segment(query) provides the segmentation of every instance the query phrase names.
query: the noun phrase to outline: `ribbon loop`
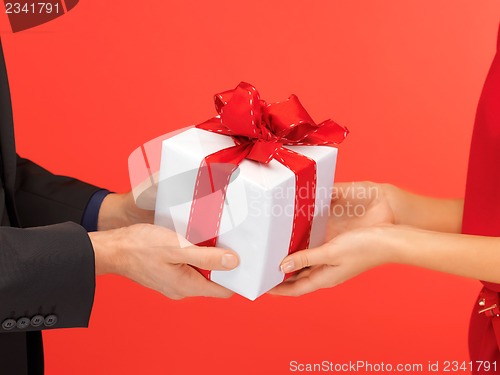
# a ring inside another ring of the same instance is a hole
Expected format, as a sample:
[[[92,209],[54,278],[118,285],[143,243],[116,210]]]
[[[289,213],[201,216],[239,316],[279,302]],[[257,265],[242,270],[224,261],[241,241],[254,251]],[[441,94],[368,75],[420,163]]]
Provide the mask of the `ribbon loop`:
[[[286,101],[268,104],[260,98],[258,91],[250,84],[242,82],[234,89],[216,94],[214,98],[218,116],[197,126],[202,129],[239,138],[237,144],[244,142],[256,143],[247,157],[262,162],[268,162],[268,156],[274,152],[267,152],[273,149],[275,143],[280,142],[287,145],[333,145],[341,143],[348,134],[348,130],[331,120],[326,120],[318,125],[311,118],[296,96],[292,94]],[[272,144],[266,146],[262,146],[263,142]]]
[[[266,107],[264,111],[264,120],[271,132],[281,139],[282,138],[291,143],[300,141],[312,131],[318,127],[301,104],[295,95],[291,95],[286,101],[271,104]]]
[[[236,135],[243,136],[250,139],[257,138],[261,138],[260,125],[261,111],[259,94],[252,85],[244,84],[240,84],[231,92],[216,95],[216,103],[221,97],[223,103],[225,98],[229,98],[226,103],[218,109],[222,123]]]

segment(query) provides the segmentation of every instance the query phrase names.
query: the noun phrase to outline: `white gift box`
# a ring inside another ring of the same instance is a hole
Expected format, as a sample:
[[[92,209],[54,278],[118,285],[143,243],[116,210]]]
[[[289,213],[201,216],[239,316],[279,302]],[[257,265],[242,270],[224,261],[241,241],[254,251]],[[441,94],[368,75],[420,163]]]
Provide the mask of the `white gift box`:
[[[226,194],[217,242],[217,246],[234,250],[240,256],[240,264],[236,269],[229,271],[211,271],[211,280],[251,300],[255,299],[283,281],[284,275],[279,266],[282,260],[288,255],[294,215],[295,187],[295,176],[293,172],[274,159],[266,165],[245,158],[232,175]],[[155,224],[167,227],[175,231],[181,236],[185,237],[190,215],[191,206],[199,167],[205,157],[222,149],[234,146],[234,140],[230,137],[195,128],[192,128],[163,141],[155,213]],[[338,148],[326,146],[284,146],[292,150],[316,161],[316,184],[315,207],[310,239],[310,248],[324,243],[327,222],[330,211],[330,203]]]

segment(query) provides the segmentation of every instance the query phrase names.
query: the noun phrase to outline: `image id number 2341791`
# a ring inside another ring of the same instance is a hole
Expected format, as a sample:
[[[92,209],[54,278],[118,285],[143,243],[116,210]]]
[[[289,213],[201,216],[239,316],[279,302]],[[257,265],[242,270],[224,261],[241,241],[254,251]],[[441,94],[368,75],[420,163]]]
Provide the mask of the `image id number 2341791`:
[[[63,11],[60,6],[59,2],[50,3],[52,2],[22,2],[24,3],[16,2],[6,2],[5,5],[6,13],[9,14],[50,14],[55,13],[57,14]]]

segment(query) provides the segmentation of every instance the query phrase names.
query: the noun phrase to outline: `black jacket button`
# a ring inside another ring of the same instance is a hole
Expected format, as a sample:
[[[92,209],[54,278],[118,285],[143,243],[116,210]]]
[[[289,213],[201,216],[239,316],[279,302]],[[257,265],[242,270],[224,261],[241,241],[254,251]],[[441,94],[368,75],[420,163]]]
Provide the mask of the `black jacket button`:
[[[30,319],[25,317],[23,317],[18,319],[16,324],[18,329],[25,329],[29,327],[31,323]]]
[[[6,319],[2,324],[2,328],[5,330],[11,330],[16,327],[17,322],[13,319]]]
[[[39,327],[44,324],[44,317],[41,315],[36,315],[32,317],[31,321],[31,325],[36,328],[37,327]]]
[[[52,314],[47,316],[46,316],[44,320],[44,324],[46,327],[50,327],[54,326],[57,322],[58,319],[56,315]]]

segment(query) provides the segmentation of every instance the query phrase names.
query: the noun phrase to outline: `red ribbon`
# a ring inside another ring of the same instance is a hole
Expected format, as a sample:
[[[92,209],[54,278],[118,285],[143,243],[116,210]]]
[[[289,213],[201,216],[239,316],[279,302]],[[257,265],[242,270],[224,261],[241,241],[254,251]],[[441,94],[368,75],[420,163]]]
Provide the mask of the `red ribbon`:
[[[205,157],[199,168],[186,236],[189,241],[200,246],[215,246],[217,240],[225,197],[231,175],[245,158],[261,163],[268,164],[273,158],[295,173],[296,185],[293,225],[289,248],[289,254],[308,247],[314,212],[316,185],[316,163],[311,159],[282,146],[289,145],[333,146],[342,142],[348,134],[348,130],[331,120],[316,124],[301,105],[297,97],[293,95],[283,102],[268,104],[259,98],[259,93],[252,85],[242,82],[234,89],[215,95],[215,105],[219,115],[195,127],[200,129],[232,137],[236,145],[219,151]],[[210,279],[210,271],[200,270],[203,275]]]

